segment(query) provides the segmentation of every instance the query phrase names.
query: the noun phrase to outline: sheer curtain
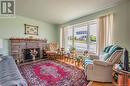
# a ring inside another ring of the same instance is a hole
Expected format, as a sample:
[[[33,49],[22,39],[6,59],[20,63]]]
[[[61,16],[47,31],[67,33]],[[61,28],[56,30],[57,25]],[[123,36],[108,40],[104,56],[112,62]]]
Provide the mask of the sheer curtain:
[[[99,24],[98,33],[98,49],[97,47],[98,55],[99,55],[105,47],[111,44],[112,44],[113,38],[112,39],[113,35],[112,33],[113,31],[113,14],[106,14],[108,15],[100,16],[98,19],[98,26]]]
[[[67,37],[67,27],[64,27],[60,28],[60,48],[65,48],[65,52],[66,51],[67,43],[68,42]]]
[[[64,48],[65,47],[64,43],[65,44],[64,32],[64,28],[62,26],[60,29],[60,48]]]

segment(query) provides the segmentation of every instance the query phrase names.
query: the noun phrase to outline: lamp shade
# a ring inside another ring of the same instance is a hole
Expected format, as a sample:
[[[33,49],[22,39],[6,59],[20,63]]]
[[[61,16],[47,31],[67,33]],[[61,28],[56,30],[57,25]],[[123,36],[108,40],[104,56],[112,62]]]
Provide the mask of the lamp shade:
[[[3,48],[3,41],[4,40],[0,39],[0,48]]]

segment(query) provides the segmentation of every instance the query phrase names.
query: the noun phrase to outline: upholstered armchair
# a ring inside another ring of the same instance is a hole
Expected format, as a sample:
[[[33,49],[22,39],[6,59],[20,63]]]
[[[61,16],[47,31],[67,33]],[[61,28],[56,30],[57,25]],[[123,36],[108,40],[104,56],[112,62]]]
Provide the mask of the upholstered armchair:
[[[48,45],[48,49],[46,51],[47,57],[51,59],[56,59],[56,57],[58,50],[58,44],[56,43],[49,43]]]
[[[122,49],[118,47],[118,48],[114,50],[110,49],[109,49],[110,51],[108,52],[110,55],[106,57],[104,54],[105,57],[102,56],[104,55],[100,55],[99,57],[95,57],[100,59],[98,59],[92,60],[94,61],[90,64],[85,65],[85,75],[87,76],[87,80],[93,81],[106,82],[112,82],[112,69],[113,65],[120,62],[120,59],[123,53],[123,50]]]

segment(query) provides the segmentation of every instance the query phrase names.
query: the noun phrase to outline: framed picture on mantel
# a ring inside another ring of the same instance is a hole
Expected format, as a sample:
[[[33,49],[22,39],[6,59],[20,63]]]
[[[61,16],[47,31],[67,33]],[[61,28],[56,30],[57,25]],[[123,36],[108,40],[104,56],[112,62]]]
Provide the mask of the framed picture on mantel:
[[[38,26],[28,25],[29,24],[24,24],[25,26],[25,34],[32,35],[38,35]]]

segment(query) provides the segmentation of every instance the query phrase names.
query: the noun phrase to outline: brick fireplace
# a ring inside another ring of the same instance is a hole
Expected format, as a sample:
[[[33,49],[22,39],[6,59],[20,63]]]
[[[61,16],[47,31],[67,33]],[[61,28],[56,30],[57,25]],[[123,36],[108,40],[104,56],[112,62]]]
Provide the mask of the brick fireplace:
[[[38,39],[24,39],[16,38],[12,38],[10,39],[11,45],[11,54],[18,63],[30,61],[45,58],[43,56],[43,52],[44,50],[47,46],[47,40],[46,39],[42,40]],[[35,54],[36,53],[36,55],[32,55]]]

